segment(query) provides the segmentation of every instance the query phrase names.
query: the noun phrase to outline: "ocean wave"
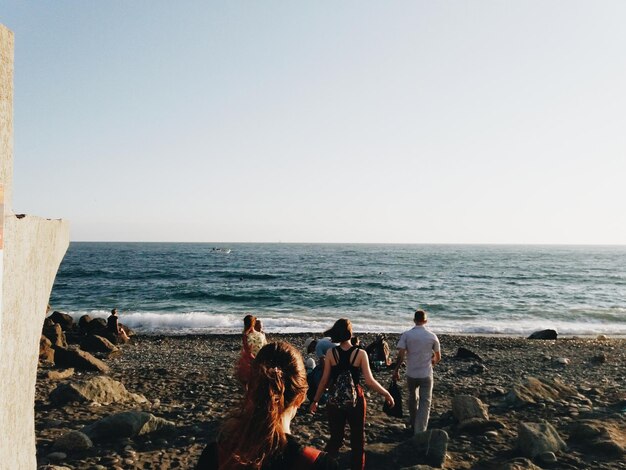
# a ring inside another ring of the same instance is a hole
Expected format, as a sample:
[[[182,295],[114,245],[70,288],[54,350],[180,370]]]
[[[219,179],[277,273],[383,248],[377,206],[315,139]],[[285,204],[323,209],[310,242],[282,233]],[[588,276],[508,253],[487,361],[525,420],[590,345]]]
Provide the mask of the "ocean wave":
[[[626,335],[626,319],[620,322],[606,323],[594,321],[539,320],[518,319],[491,321],[479,317],[467,318],[462,321],[430,317],[429,328],[437,334],[494,334],[518,336],[526,336],[535,331],[545,329],[555,329],[560,335],[594,335],[598,334],[617,335]],[[196,311],[192,312],[121,312],[119,321],[141,333],[191,334],[196,333],[214,334],[223,333],[237,333],[241,331],[243,316],[247,313],[216,313]],[[330,327],[340,315],[327,312],[301,311],[296,314],[256,311],[252,313],[263,319],[264,329],[269,333],[284,333],[321,332]],[[384,315],[363,317],[346,315],[351,318],[356,333],[376,332],[399,333],[411,328],[411,316],[407,315],[393,317]],[[79,312],[69,312],[77,321],[84,313],[94,317],[107,317],[110,312],[101,310],[92,310]]]

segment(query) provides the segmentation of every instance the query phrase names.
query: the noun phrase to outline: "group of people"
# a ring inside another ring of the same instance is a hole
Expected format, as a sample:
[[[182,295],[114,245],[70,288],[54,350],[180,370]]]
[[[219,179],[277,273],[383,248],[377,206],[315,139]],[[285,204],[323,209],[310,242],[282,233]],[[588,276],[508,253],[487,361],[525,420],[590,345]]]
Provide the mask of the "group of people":
[[[367,352],[354,339],[350,319],[338,319],[319,341],[309,337],[304,344],[307,354],[315,352],[317,362],[308,377],[302,356],[295,347],[284,341],[267,343],[260,321],[250,314],[244,318],[243,346],[237,368],[237,375],[244,388],[244,398],[239,408],[233,412],[223,425],[217,441],[208,445],[201,455],[197,469],[218,469],[222,470],[249,469],[275,470],[280,469],[337,469],[336,458],[343,444],[346,423],[350,426],[351,468],[363,470],[365,463],[365,435],[366,401],[363,389],[360,384],[361,378],[370,389],[383,396],[389,408],[394,406],[394,398],[373,376]],[[427,314],[422,310],[416,310],[414,317],[415,326],[402,334],[398,343],[398,356],[392,378],[397,381],[402,364],[406,361],[411,433],[417,433],[427,430],[433,384],[433,367],[442,359],[438,337],[426,328]],[[323,452],[300,444],[290,435],[290,424],[305,399],[309,388],[314,388],[314,394],[309,390],[309,413],[317,413],[322,396],[327,396],[326,407],[330,437]]]

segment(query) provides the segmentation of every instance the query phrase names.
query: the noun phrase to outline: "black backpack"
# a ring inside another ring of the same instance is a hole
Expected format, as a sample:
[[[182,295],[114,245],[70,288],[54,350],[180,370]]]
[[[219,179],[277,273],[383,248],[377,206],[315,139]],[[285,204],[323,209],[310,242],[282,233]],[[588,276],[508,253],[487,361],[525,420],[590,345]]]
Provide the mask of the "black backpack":
[[[334,382],[329,394],[328,403],[343,409],[350,409],[356,407],[357,397],[357,389],[350,370],[359,353],[355,353],[351,362],[350,356],[356,347],[349,348],[345,355],[340,355],[338,346],[332,349],[333,355],[337,363],[335,367],[339,367],[340,371]],[[347,359],[342,361],[343,356]]]

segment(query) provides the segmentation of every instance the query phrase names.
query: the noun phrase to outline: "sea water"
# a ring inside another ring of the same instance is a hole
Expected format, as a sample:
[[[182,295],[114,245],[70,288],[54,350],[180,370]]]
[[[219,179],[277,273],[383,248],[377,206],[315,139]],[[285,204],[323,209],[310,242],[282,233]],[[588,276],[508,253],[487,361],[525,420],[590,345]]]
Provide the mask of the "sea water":
[[[220,333],[241,331],[243,316],[249,312],[262,319],[267,332],[321,332],[342,316],[350,318],[358,332],[399,332],[411,326],[413,310],[420,307],[430,313],[430,328],[437,333],[499,334],[524,335],[539,329],[554,328],[561,334],[626,334],[626,247],[586,246],[392,245],[330,244],[227,244],[159,243],[75,243],[71,244],[58,273],[51,297],[52,308],[74,315],[107,316],[111,308],[116,307],[121,311],[121,322],[143,333]]]

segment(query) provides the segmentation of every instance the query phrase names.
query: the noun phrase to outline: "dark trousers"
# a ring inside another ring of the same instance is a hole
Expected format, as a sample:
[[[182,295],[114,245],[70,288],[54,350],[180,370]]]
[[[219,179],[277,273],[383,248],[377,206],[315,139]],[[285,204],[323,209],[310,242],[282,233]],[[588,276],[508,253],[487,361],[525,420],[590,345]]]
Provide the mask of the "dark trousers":
[[[337,457],[339,451],[343,444],[346,421],[350,427],[351,461],[351,470],[363,470],[365,465],[365,457],[364,448],[365,438],[364,427],[366,412],[366,403],[362,389],[359,385],[357,388],[357,402],[355,407],[351,409],[342,409],[330,404],[327,404],[330,438],[326,446],[325,451],[333,457]]]

